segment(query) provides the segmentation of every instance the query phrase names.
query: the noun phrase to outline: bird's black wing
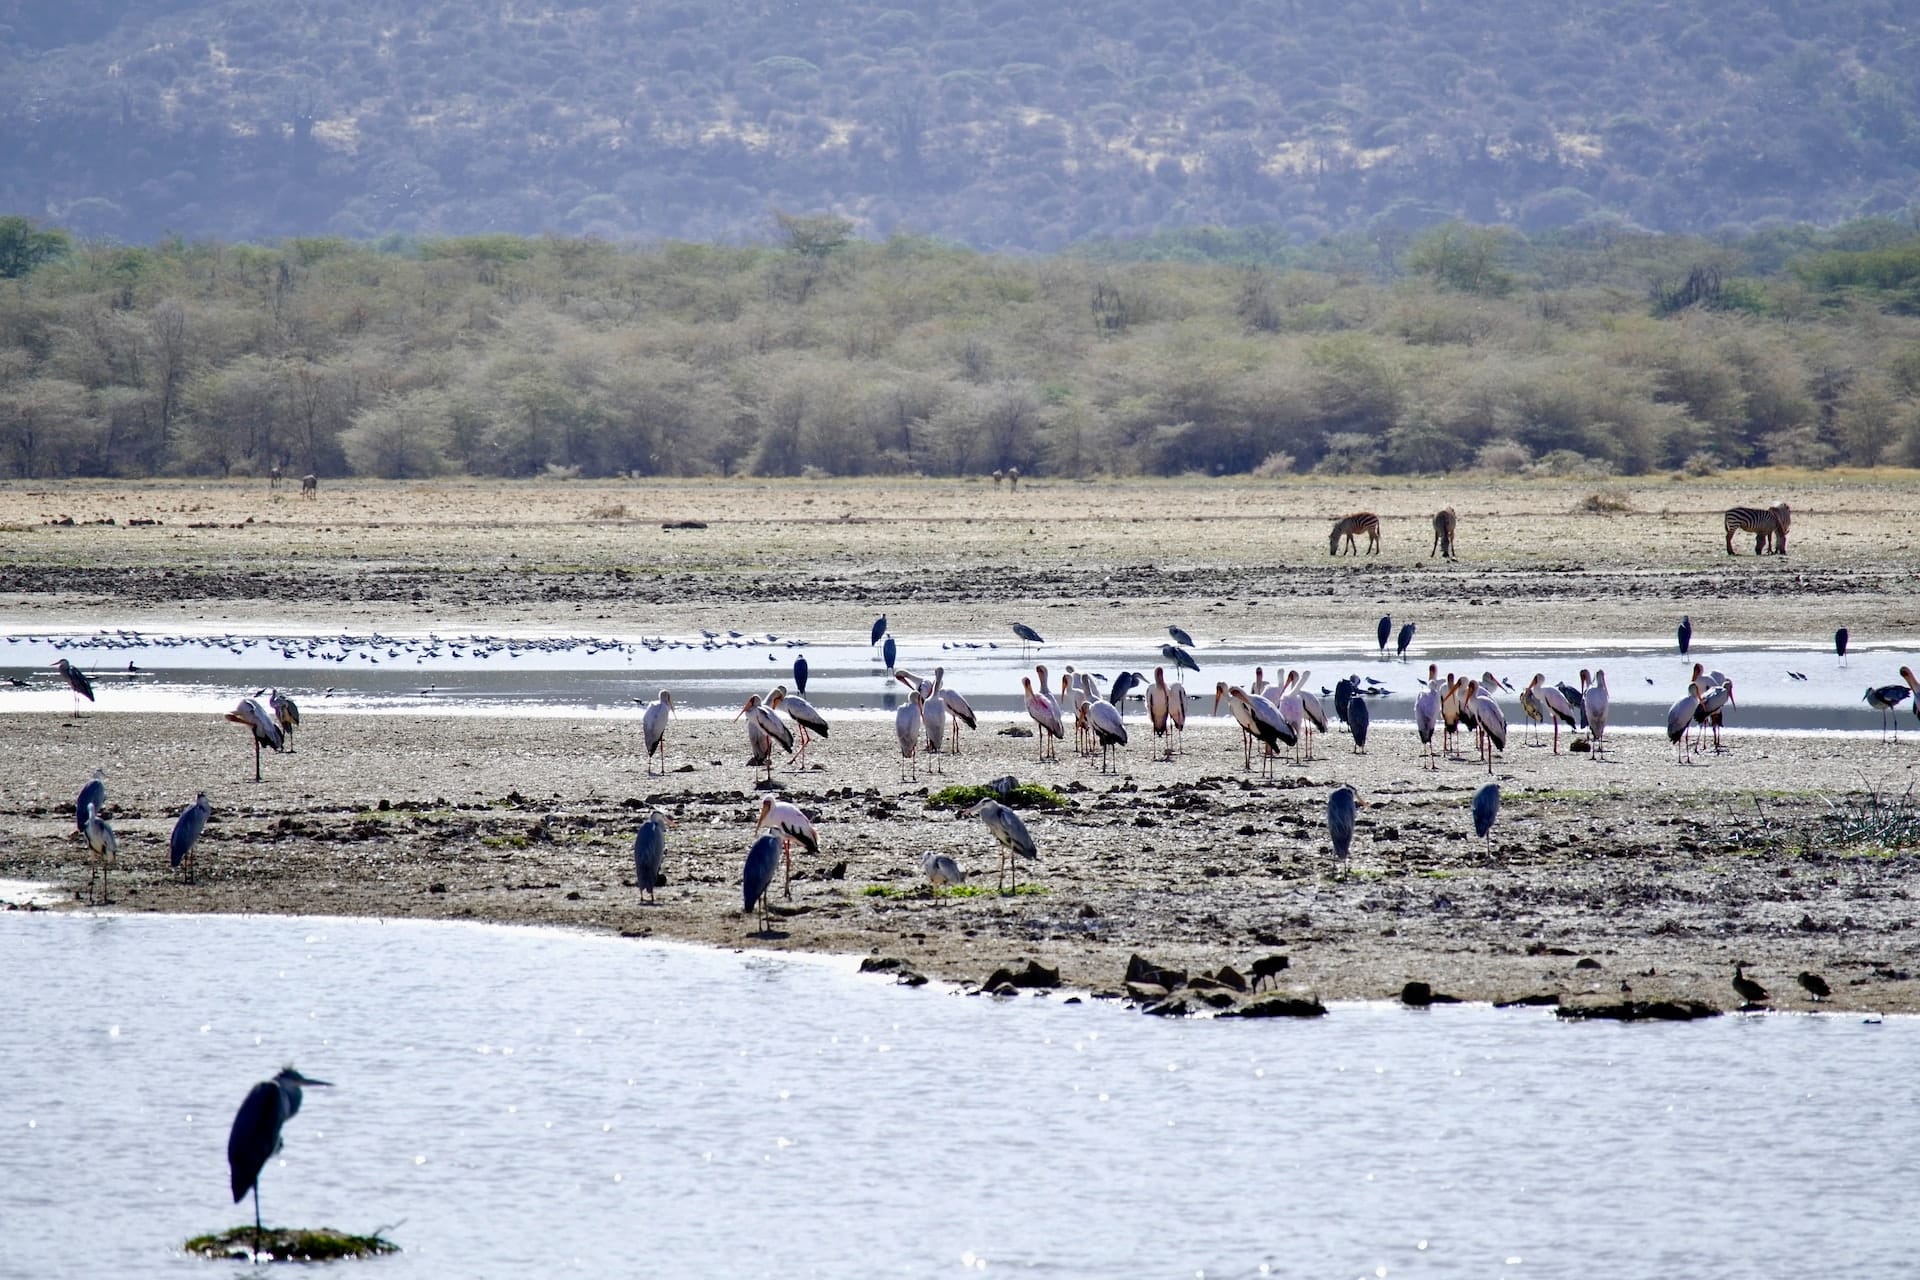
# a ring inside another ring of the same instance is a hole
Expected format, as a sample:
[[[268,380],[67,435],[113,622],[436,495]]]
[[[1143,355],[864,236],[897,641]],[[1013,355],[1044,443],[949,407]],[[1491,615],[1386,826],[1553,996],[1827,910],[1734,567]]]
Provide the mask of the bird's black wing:
[[[230,1186],[234,1202],[238,1203],[255,1184],[259,1173],[278,1146],[282,1121],[280,1089],[271,1082],[261,1082],[252,1088],[237,1113],[230,1133],[227,1152],[230,1169]]]

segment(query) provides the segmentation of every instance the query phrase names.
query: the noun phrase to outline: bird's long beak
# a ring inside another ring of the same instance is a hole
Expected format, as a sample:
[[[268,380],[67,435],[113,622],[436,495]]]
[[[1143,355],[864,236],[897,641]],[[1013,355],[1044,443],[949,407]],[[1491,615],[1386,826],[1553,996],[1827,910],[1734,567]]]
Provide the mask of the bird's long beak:
[[[750,698],[747,703],[743,704],[741,709],[733,719],[737,720],[743,716],[752,706],[754,702]]]

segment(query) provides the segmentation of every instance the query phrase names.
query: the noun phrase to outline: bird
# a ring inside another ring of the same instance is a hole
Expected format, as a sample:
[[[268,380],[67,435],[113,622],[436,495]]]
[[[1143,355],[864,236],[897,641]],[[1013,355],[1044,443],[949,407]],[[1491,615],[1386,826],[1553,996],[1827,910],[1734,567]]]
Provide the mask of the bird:
[[[254,698],[244,698],[223,718],[247,727],[251,732],[255,765],[255,783],[261,782],[260,749],[264,744],[276,752],[283,751],[285,746],[284,734],[275,717]]]
[[[761,933],[770,932],[771,904],[769,900],[770,884],[781,860],[783,843],[780,837],[772,832],[757,837],[750,848],[744,865],[742,878],[743,912],[751,914],[757,903],[761,909]]]
[[[1370,711],[1365,697],[1355,696],[1349,701],[1347,722],[1353,739],[1353,750],[1355,754],[1365,754],[1365,748],[1370,726]]]
[[[1184,728],[1187,710],[1187,695],[1183,682],[1176,681],[1169,685],[1169,719],[1172,726],[1176,745],[1174,749],[1179,753],[1184,753]]]
[[[917,763],[923,726],[923,712],[924,696],[917,690],[912,693],[908,702],[897,709],[895,715],[895,733],[902,759],[903,780],[917,779]]]
[[[1558,754],[1557,740],[1559,727],[1562,722],[1566,723],[1571,731],[1578,725],[1578,716],[1571,704],[1558,687],[1544,684],[1544,674],[1536,674],[1533,684],[1534,695],[1544,713],[1551,718],[1553,731],[1552,754]]]
[[[83,697],[90,702],[95,701],[95,695],[91,682],[84,672],[74,666],[63,657],[49,665],[60,672],[74,695],[74,715],[78,716],[79,712],[78,701]]]
[[[1357,795],[1352,786],[1341,786],[1332,792],[1328,800],[1327,823],[1335,856],[1343,871],[1349,858],[1356,817]]]
[[[770,781],[772,771],[772,748],[777,743],[791,755],[794,748],[793,733],[778,715],[763,705],[759,694],[750,695],[735,719],[745,718],[750,751],[749,764],[753,766],[764,766]]]
[[[1689,616],[1683,616],[1677,628],[1677,637],[1679,653],[1683,656],[1688,654],[1693,633],[1693,625]]]
[[[977,717],[968,700],[959,692],[944,686],[944,667],[935,667],[934,693],[950,717],[951,739],[951,752],[956,755],[960,754],[960,729],[962,725],[971,730],[977,729]]]
[[[669,691],[661,690],[656,700],[645,705],[642,720],[643,738],[647,755],[647,772],[652,773],[653,756],[657,753],[660,757],[660,771],[663,775],[667,770],[665,750],[666,738],[669,721],[674,709],[673,697]]]
[[[785,712],[799,729],[797,759],[799,765],[804,766],[807,747],[813,737],[829,738],[829,724],[822,714],[803,698],[787,692],[785,686],[776,686],[768,695],[765,705],[776,712]]]
[[[93,882],[96,870],[100,881],[100,904],[110,903],[107,875],[110,862],[117,862],[117,841],[111,826],[105,821],[101,808],[90,808],[84,830],[91,854],[89,882],[87,891],[89,904],[94,903]]]
[[[272,1079],[256,1084],[248,1093],[235,1116],[228,1139],[227,1156],[230,1169],[230,1187],[234,1203],[240,1202],[250,1189],[253,1193],[256,1213],[255,1256],[258,1260],[262,1230],[259,1202],[258,1178],[267,1161],[281,1150],[283,1125],[300,1111],[304,1087],[331,1087],[329,1082],[304,1076],[289,1064]]]
[[[1902,666],[1898,671],[1908,686],[1913,700],[1911,706],[1916,719],[1920,719],[1920,680],[1910,667]]]
[[[810,819],[794,804],[765,797],[755,827],[756,832],[767,826],[782,837],[780,847],[786,870],[784,894],[791,899],[791,869],[790,848],[792,841],[798,841],[809,854],[819,854],[818,836]]]
[[[1094,700],[1089,703],[1087,709],[1089,727],[1101,752],[1101,773],[1111,772],[1111,761],[1113,749],[1118,746],[1126,746],[1128,742],[1128,733],[1119,709],[1114,703],[1104,700]]]
[[[1725,707],[1735,704],[1732,680],[1727,680],[1704,691],[1695,713],[1696,720],[1707,724],[1711,727],[1716,755],[1724,750],[1721,742],[1720,731],[1723,725]]]
[[[1797,975],[1797,982],[1809,995],[1812,1000],[1817,1002],[1827,999],[1832,994],[1828,983],[1821,975],[1808,971],[1803,971]]]
[[[1166,629],[1175,643],[1189,650],[1198,647],[1189,633],[1185,630],[1177,626],[1170,626]]]
[[[268,695],[268,706],[274,716],[276,722],[281,728],[286,749],[291,753],[293,730],[300,725],[300,711],[294,700],[277,689],[272,689]]]
[[[1733,988],[1743,1001],[1750,1005],[1758,1005],[1767,1002],[1770,998],[1768,990],[1760,983],[1744,974],[1744,962],[1736,963],[1735,973],[1731,981]]]
[[[1055,741],[1064,738],[1065,729],[1058,709],[1044,691],[1036,692],[1032,678],[1022,676],[1026,711],[1036,724],[1039,738],[1039,759],[1058,758],[1053,746]]]
[[[1897,741],[1897,720],[1890,719],[1891,713],[1914,692],[1911,686],[1889,684],[1884,686],[1867,688],[1863,699],[1870,706],[1883,712],[1883,739],[1891,722],[1893,738]]]
[[[1843,626],[1837,629],[1834,635],[1834,643],[1838,664],[1842,666],[1846,665],[1846,657],[1850,636],[1849,629]]]
[[[929,882],[932,890],[964,884],[966,879],[965,874],[951,856],[928,851],[922,855],[921,867]]]
[[[211,806],[204,792],[199,792],[193,804],[185,808],[179,815],[169,838],[169,858],[171,867],[183,869],[184,878],[190,883],[194,877],[193,850],[211,816]]]
[[[1503,754],[1507,735],[1507,724],[1504,714],[1492,696],[1477,682],[1470,682],[1470,705],[1476,725],[1483,736],[1486,761],[1489,774],[1493,773],[1493,755],[1496,750]]]
[[[656,888],[660,881],[664,858],[666,836],[669,823],[664,815],[655,809],[639,827],[633,845],[633,854],[637,889],[646,894],[649,903],[654,902]]]
[[[884,638],[882,645],[882,656],[887,670],[893,671],[897,654],[897,645],[894,637],[890,634]]]
[[[1415,634],[1416,625],[1409,621],[1401,626],[1398,633],[1396,655],[1403,660]]]
[[[1422,746],[1422,767],[1438,770],[1439,765],[1433,747],[1433,738],[1440,719],[1442,699],[1442,692],[1437,679],[1429,682],[1425,690],[1416,697],[1414,707],[1416,731]]]
[[[1676,744],[1678,763],[1686,763],[1686,736],[1693,722],[1703,690],[1697,681],[1690,684],[1688,693],[1668,709],[1666,720],[1666,730],[1670,742]]]
[[[1606,682],[1604,670],[1598,668],[1594,673],[1592,686],[1583,691],[1585,712],[1591,741],[1592,753],[1597,756],[1602,750],[1602,740],[1606,728],[1610,703],[1610,695]]]
[[[1011,865],[1014,871],[1014,884],[1017,889],[1017,857],[1033,860],[1037,859],[1037,847],[1025,824],[1015,811],[991,798],[985,798],[964,811],[962,815],[979,817],[1001,846],[1000,885],[1004,890],[1007,868]]]
[[[1388,615],[1382,615],[1378,622],[1376,632],[1378,647],[1383,657],[1385,650],[1392,633],[1392,616]]]
[[[1472,816],[1476,836],[1486,840],[1489,854],[1492,849],[1490,834],[1498,814],[1501,794],[1498,784],[1489,782],[1477,790],[1472,801]]]
[[[794,686],[797,693],[804,696],[809,672],[809,665],[804,655],[796,657],[793,663],[792,670]]]
[[[1020,622],[1015,622],[1010,625],[1013,632],[1022,642],[1024,656],[1029,645],[1045,643],[1043,637],[1032,627]]]
[[[872,625],[870,644],[878,644],[883,636],[887,633],[888,623],[887,614],[881,614]]]
[[[1154,671],[1154,679],[1146,694],[1147,714],[1152,731],[1160,741],[1161,750],[1158,758],[1169,761],[1174,753],[1168,739],[1171,722],[1172,692],[1165,679],[1164,668],[1156,667]]]
[[[1180,646],[1169,644],[1160,646],[1160,653],[1166,661],[1174,664],[1177,669],[1185,669],[1199,673],[1200,666],[1190,653]]]
[[[96,767],[89,782],[85,784],[76,797],[74,808],[76,831],[84,837],[88,816],[94,809],[104,808],[106,792],[105,783],[106,772]]]

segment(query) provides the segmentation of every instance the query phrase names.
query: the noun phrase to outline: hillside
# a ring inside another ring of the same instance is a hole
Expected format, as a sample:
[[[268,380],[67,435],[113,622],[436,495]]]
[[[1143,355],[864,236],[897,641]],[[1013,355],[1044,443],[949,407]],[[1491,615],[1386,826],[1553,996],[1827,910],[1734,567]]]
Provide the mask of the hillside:
[[[1571,7],[1549,0],[1237,0],[896,0],[896,5],[755,0],[519,5],[504,0],[13,0],[0,3],[0,207],[91,235],[145,242],[166,232],[239,241],[305,235],[559,234],[736,242],[766,238],[770,209],[841,213],[870,239],[906,230],[979,247],[1039,250],[1176,228],[1268,226],[1287,244],[1355,230],[1400,235],[1456,217],[1535,232],[1600,220],[1671,233],[1901,213],[1920,189],[1920,17],[1893,0],[1635,0]]]

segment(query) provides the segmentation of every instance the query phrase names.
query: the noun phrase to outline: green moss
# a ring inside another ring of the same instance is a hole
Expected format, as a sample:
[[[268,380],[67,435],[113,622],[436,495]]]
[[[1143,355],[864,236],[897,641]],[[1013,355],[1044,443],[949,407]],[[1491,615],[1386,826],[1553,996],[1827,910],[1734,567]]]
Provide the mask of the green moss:
[[[861,891],[861,896],[868,897],[890,898],[899,896],[898,891],[890,886],[878,884],[867,884]]]
[[[1063,793],[1036,783],[1021,783],[1004,796],[987,784],[953,785],[932,794],[925,803],[930,808],[966,808],[986,798],[999,799],[1010,808],[1052,810],[1069,807],[1071,802]]]
[[[399,1252],[399,1246],[377,1235],[355,1235],[326,1228],[307,1230],[268,1228],[259,1234],[260,1257],[287,1262],[321,1262],[380,1256]],[[190,1239],[183,1246],[187,1252],[210,1258],[254,1257],[255,1229],[250,1224]]]

